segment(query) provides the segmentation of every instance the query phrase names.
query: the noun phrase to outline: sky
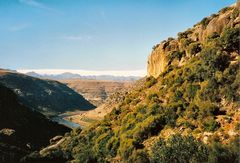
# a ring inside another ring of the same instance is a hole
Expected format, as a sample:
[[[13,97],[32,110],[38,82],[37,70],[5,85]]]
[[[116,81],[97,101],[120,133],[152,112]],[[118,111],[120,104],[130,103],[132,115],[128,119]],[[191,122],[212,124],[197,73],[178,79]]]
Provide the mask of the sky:
[[[101,71],[126,71],[145,70],[147,66],[147,58],[151,51],[154,45],[169,37],[176,37],[177,33],[183,31],[197,23],[203,18],[212,14],[225,7],[235,3],[235,0],[0,0],[0,68],[17,69],[75,69]]]

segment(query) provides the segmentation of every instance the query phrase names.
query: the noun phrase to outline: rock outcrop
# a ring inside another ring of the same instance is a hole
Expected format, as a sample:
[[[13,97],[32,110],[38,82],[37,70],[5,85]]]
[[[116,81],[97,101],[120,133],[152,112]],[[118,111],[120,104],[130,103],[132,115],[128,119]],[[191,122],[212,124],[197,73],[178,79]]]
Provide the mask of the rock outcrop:
[[[192,55],[190,49],[192,43],[192,47],[197,44],[203,42],[205,39],[214,34],[221,35],[224,29],[229,28],[236,27],[240,27],[240,19],[239,15],[240,11],[240,0],[238,2],[229,7],[224,8],[217,13],[218,14],[213,14],[209,17],[204,18],[201,22],[198,23],[193,27],[181,33],[178,33],[178,39],[169,38],[168,40],[163,41],[159,44],[155,45],[152,52],[148,58],[148,76],[152,76],[156,78],[162,73],[166,70],[171,63],[171,57],[172,53],[179,50],[183,52],[186,57],[181,60],[177,63],[177,67],[183,65],[184,61],[188,60]]]
[[[159,74],[160,74],[165,71],[165,70],[168,65],[169,60],[167,56],[171,52],[178,49],[178,42],[175,40],[169,39],[171,40],[165,41],[164,41],[160,44],[155,46],[153,49],[152,54],[149,56],[148,61],[148,76],[154,76],[155,78],[159,76]]]

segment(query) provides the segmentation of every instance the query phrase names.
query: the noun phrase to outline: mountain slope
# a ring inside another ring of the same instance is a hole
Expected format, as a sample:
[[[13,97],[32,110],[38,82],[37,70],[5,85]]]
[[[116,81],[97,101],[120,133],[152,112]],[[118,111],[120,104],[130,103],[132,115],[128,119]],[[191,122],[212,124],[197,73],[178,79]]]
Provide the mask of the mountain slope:
[[[68,111],[81,110],[89,110],[94,108],[94,106],[86,100],[80,95],[65,85],[59,82],[50,80],[43,80],[18,73],[8,71],[4,70],[0,70],[0,83],[11,89],[18,95],[19,99],[23,104],[32,109],[40,112],[46,115],[54,115]]]
[[[11,90],[4,86],[0,85],[0,162],[17,162],[20,158],[29,153],[35,150],[39,150],[40,148],[49,144],[50,139],[57,135],[62,135],[71,130],[68,128],[53,122],[49,120],[39,113],[31,110],[18,102],[17,97]]]
[[[152,54],[149,58],[148,64],[150,64],[148,70],[149,76],[145,81],[142,87],[132,90],[124,97],[124,101],[120,102],[101,122],[98,122],[81,132],[72,132],[50,153],[44,153],[49,156],[56,155],[57,150],[63,151],[61,157],[75,160],[81,162],[136,162],[143,163],[154,162],[152,163],[164,162],[168,163],[173,162],[239,162],[239,156],[240,146],[239,142],[240,130],[239,118],[240,116],[240,85],[240,56],[239,58],[240,26],[239,17],[240,1],[236,5],[223,9],[210,20],[208,18],[204,19],[194,27],[180,34],[177,39],[170,38],[155,47]],[[223,18],[232,23],[216,23],[221,25],[221,30],[214,30],[211,32],[204,32],[205,29],[209,29],[211,25],[211,20],[220,20]],[[199,30],[199,33],[204,33],[194,40],[191,34],[197,32],[194,30]],[[39,156],[44,157],[43,153]]]

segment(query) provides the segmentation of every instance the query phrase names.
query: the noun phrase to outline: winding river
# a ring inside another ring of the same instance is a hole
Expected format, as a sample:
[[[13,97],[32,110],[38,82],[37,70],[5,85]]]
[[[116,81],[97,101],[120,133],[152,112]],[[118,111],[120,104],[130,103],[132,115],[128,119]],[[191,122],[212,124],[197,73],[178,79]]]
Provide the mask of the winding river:
[[[68,121],[63,118],[67,116],[64,115],[61,115],[53,117],[50,119],[58,123],[73,129],[74,128],[80,127],[80,125],[76,123],[69,121]]]

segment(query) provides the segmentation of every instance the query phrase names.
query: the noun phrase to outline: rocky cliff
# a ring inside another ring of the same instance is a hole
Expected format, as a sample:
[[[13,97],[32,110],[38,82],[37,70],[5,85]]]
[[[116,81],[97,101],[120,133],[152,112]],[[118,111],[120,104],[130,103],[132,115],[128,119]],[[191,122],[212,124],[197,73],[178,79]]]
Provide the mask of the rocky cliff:
[[[205,18],[200,22],[195,25],[184,32],[178,33],[178,38],[174,39],[175,38],[169,38],[154,46],[153,50],[148,59],[148,76],[158,77],[162,73],[164,72],[169,65],[181,66],[194,55],[195,55],[199,52],[201,47],[200,43],[207,39],[210,36],[214,37],[214,35],[221,35],[224,30],[228,28],[239,27],[240,19],[239,15],[240,5],[240,0],[236,3],[229,7],[224,8],[217,13]],[[172,61],[171,59],[176,51],[182,51],[178,54],[180,60],[176,60]],[[184,57],[180,56],[184,55]]]

